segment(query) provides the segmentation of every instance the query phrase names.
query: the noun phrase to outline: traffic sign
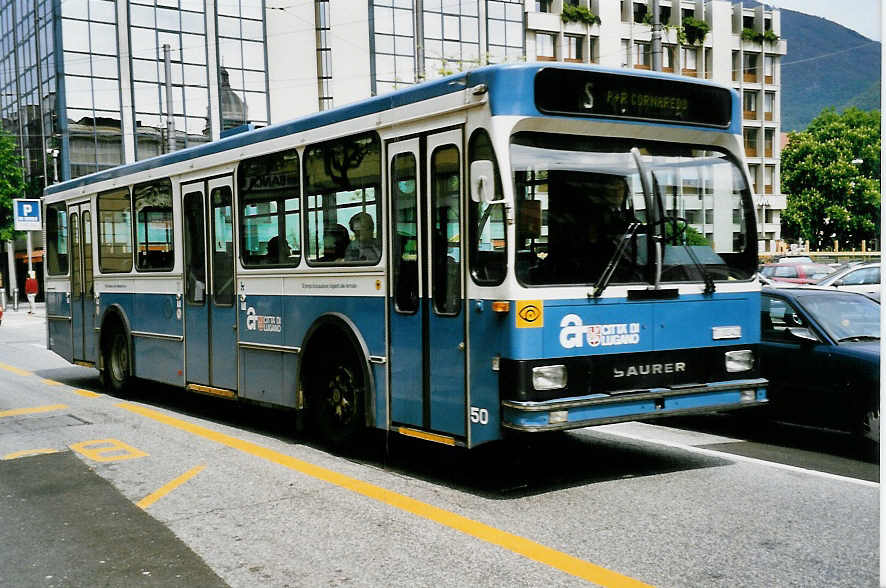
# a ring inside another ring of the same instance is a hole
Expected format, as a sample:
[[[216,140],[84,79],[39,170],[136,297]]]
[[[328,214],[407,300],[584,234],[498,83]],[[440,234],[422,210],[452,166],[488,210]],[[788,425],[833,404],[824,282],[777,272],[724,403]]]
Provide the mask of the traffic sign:
[[[13,199],[14,209],[14,229],[18,231],[38,231],[42,230],[42,221],[40,199]]]

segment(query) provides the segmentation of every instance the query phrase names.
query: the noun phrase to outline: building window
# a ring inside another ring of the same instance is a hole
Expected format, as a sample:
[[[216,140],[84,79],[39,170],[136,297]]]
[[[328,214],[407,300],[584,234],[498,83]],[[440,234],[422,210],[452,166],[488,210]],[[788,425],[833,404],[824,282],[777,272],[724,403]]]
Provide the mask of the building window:
[[[743,132],[746,155],[749,157],[757,157],[758,143],[758,129],[754,128],[745,128]]]
[[[583,37],[568,35],[565,36],[566,43],[566,54],[564,57],[564,61],[575,62],[583,62]]]
[[[662,70],[666,72],[673,72],[676,59],[676,53],[677,49],[675,46],[663,45],[662,48]]]
[[[771,128],[766,128],[764,134],[764,153],[765,157],[773,157],[773,150],[775,130]]]
[[[626,39],[621,39],[621,46],[622,49],[621,54],[621,67],[630,67],[631,57],[631,46],[630,41]]]
[[[648,43],[644,43],[636,42],[634,46],[634,68],[639,69],[651,69],[651,45]]]
[[[543,13],[551,13],[551,8],[552,0],[535,0],[535,11]]]
[[[759,170],[760,166],[757,164],[751,164],[748,166],[751,183],[751,190],[755,193],[759,193]]]
[[[636,23],[643,23],[646,17],[648,11],[646,3],[633,2],[633,21]]]
[[[774,107],[775,99],[775,92],[765,92],[764,97],[764,116],[765,120],[769,121],[773,120]]]
[[[775,166],[768,165],[764,167],[764,190],[765,194],[773,194],[773,182],[775,174]]]
[[[598,63],[598,39],[595,37],[589,37],[588,42],[588,60],[592,63]]]
[[[763,60],[764,64],[764,69],[765,83],[770,84],[774,83],[775,56],[770,55],[766,55]]]
[[[743,115],[744,119],[749,119],[753,120],[757,118],[757,92],[753,91],[745,91],[743,94]]]
[[[681,59],[683,74],[693,76],[697,74],[698,49],[689,47],[681,47]]]
[[[315,16],[318,83],[318,106],[321,111],[333,108],[333,100],[331,88],[332,73],[331,50],[328,37],[331,28],[330,17],[330,7],[329,0],[315,0]]]
[[[477,2],[473,0],[449,0],[445,2],[427,2],[423,3],[424,61],[424,75],[430,79],[469,69],[480,65],[479,29],[480,25]]]
[[[518,61],[524,59],[523,5],[522,0],[488,0],[486,24],[487,28],[487,62],[492,63],[500,63],[510,61]],[[548,3],[548,11],[550,11],[550,3]]]
[[[268,123],[266,69],[265,62],[264,29],[262,4],[249,0],[228,0],[216,3],[218,12],[218,40],[219,86],[222,129],[233,128],[250,122],[263,125]],[[183,45],[191,50],[191,45]]]
[[[118,57],[116,15],[113,2],[100,1],[87,4],[62,3],[62,33],[66,115],[70,146],[69,152],[72,177],[81,176],[123,163],[120,86],[118,71]],[[30,25],[16,27],[15,40],[19,62],[28,60],[35,50],[33,39],[33,12]],[[20,77],[20,83],[36,88],[35,69]],[[43,51],[52,52],[51,45],[42,47]]]
[[[758,68],[759,54],[745,52],[743,56],[743,81],[748,82],[758,82]]]
[[[373,33],[375,49],[375,66],[374,95],[382,94],[392,91],[405,84],[412,84],[415,80],[415,56],[414,17],[411,2],[404,6],[401,2],[392,7],[390,0],[375,0],[373,4]]]
[[[556,59],[555,54],[556,35],[544,33],[536,33],[536,59],[539,61],[553,61]]]

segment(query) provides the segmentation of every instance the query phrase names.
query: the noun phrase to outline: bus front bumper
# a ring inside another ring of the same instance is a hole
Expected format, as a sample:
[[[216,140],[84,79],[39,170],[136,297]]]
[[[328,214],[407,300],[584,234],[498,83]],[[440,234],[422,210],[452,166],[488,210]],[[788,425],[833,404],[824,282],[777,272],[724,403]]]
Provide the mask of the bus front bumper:
[[[712,384],[650,389],[639,391],[624,391],[569,398],[564,398],[539,402],[506,400],[502,402],[502,426],[509,429],[528,432],[564,430],[611,423],[742,409],[767,403],[767,379],[755,379],[728,381]]]

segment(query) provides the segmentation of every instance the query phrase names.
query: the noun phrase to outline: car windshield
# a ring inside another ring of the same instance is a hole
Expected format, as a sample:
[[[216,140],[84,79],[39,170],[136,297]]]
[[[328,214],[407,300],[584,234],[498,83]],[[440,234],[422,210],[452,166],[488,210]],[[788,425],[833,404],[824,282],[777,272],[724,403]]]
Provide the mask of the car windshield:
[[[850,293],[832,292],[817,292],[797,296],[800,303],[819,323],[831,337],[839,342],[869,340],[880,339],[880,308],[879,304],[864,296]]]
[[[647,263],[653,250],[648,245],[649,234],[662,236],[661,282],[750,279],[756,270],[756,257],[747,225],[754,222],[750,195],[739,167],[722,152],[694,146],[658,142],[525,132],[512,136],[511,155],[515,185],[517,244],[516,272],[518,280],[525,285],[574,284],[597,284],[608,267],[612,284],[648,282],[653,274]],[[639,167],[645,172],[652,195],[644,194]],[[630,150],[638,148],[640,167]]]

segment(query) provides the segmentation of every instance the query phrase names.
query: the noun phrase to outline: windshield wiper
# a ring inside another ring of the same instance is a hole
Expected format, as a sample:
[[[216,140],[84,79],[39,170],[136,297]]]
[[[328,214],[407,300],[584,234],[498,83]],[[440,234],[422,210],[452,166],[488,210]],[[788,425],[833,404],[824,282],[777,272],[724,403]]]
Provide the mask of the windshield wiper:
[[[873,341],[879,341],[881,337],[870,335],[855,335],[853,336],[845,337],[837,340],[838,343],[843,342],[850,342]]]
[[[629,241],[634,236],[641,224],[640,222],[635,221],[630,223],[625,233],[621,238],[615,251],[609,260],[603,273],[595,286],[593,297],[598,298],[603,292],[607,286],[617,266],[621,259]]]
[[[666,245],[667,243],[667,232],[666,227],[667,223],[671,223],[672,227],[672,236],[673,244],[681,244],[698,272],[702,275],[705,286],[703,294],[708,295],[712,294],[717,290],[713,278],[700,261],[695,253],[682,236],[688,226],[685,220],[680,218],[675,215],[668,215],[662,214],[661,221],[662,236]],[[660,188],[657,176],[654,170],[651,173],[653,181],[653,191],[657,198],[660,208],[664,210]],[[683,231],[678,231],[678,223],[681,219],[684,223]]]

